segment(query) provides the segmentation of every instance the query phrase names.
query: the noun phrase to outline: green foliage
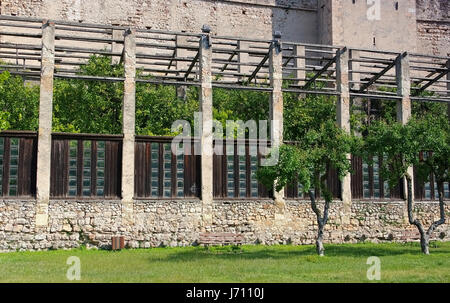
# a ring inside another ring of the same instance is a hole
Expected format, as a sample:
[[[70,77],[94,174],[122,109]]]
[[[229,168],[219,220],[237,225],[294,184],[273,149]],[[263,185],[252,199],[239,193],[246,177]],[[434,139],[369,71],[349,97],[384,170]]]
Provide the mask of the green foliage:
[[[285,121],[284,126],[284,137],[286,140],[297,141],[301,141],[306,135],[309,130],[320,130],[324,121],[336,121],[336,97],[323,95],[313,95],[309,94],[299,98],[297,94],[289,93],[284,93],[284,117]]]
[[[389,123],[383,120],[375,121],[368,129],[368,134],[359,150],[361,155],[369,162],[372,155],[382,155],[386,158],[381,167],[381,175],[389,180],[390,186],[394,186],[402,177],[413,178],[407,174],[408,168],[414,165],[420,169],[422,177],[433,172],[440,178],[448,181],[448,176],[450,153],[450,146],[449,123],[446,116],[436,117],[431,114],[427,114],[420,118],[414,116],[407,124],[403,125],[397,122],[393,122]],[[425,162],[418,156],[421,151],[433,151],[433,155]]]
[[[213,88],[213,104],[215,112],[214,118],[221,122],[225,128],[225,120],[244,120],[242,121],[253,120],[258,121],[267,119],[269,115],[269,94],[264,92],[240,90],[232,90],[220,88]]]
[[[197,95],[196,88],[189,89],[186,100],[181,99],[176,97],[176,88],[172,86],[154,85],[138,83],[136,89],[136,133],[143,135],[176,135],[171,132],[172,123],[177,120],[187,120],[193,125],[194,112],[198,111],[199,105]]]
[[[322,192],[327,200],[331,202],[331,194],[325,185],[328,171],[332,168],[336,169],[340,178],[344,177],[351,170],[351,164],[347,157],[352,150],[355,143],[355,139],[337,126],[335,122],[331,120],[327,120],[310,129],[296,146],[282,145],[279,149],[279,162],[274,166],[260,167],[257,172],[257,179],[270,189],[275,181],[279,191],[290,182],[296,180],[303,185],[303,189],[307,193],[310,189],[314,189],[316,193]]]
[[[74,79],[75,80],[56,80],[54,88],[54,109],[53,113],[54,117],[53,126],[53,131],[110,134],[117,134],[122,132],[122,120],[123,83],[119,82],[94,81]],[[123,77],[123,64],[112,64],[110,57],[102,56],[92,56],[86,65],[80,67],[79,75],[84,75],[108,77]]]
[[[423,151],[431,151],[426,158],[419,158],[416,168],[419,178],[424,181],[428,181],[431,174],[434,174],[437,182],[450,182],[450,124],[448,118],[444,116],[436,116],[432,114],[426,114],[421,119],[417,118],[411,122],[412,132],[415,140],[421,143]]]
[[[8,72],[4,72],[0,74],[0,130],[12,129],[19,130],[37,130],[38,126],[39,91],[39,87],[25,82],[21,77],[13,76]]]

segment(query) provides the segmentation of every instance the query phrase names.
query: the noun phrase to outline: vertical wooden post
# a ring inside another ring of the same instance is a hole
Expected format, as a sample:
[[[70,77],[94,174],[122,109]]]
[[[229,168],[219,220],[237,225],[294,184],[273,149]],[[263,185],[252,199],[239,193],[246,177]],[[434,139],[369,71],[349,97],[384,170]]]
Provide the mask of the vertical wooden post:
[[[282,57],[281,32],[275,32],[271,47],[269,61],[270,84],[272,88],[270,99],[271,138],[272,147],[278,147],[283,144],[283,106],[282,79]],[[274,189],[274,198],[277,205],[283,208],[285,204],[284,197],[284,188],[278,192]]]
[[[349,133],[350,131],[350,100],[349,77],[349,52],[346,47],[338,50],[336,56],[337,56],[336,63],[336,80],[337,90],[339,94],[337,102],[337,122],[340,128]],[[343,223],[346,224],[350,222],[351,206],[352,202],[351,191],[351,174],[349,173],[341,180],[341,196],[344,207],[344,212],[342,216]],[[351,154],[347,155],[349,161],[351,158]]]
[[[37,178],[36,182],[37,190],[36,227],[43,227],[48,225],[48,207],[50,195],[51,153],[52,112],[53,102],[54,63],[55,61],[55,24],[50,21],[44,20],[42,26],[42,41],[41,64],[40,91],[39,120],[38,145],[37,162]]]
[[[199,62],[201,89],[199,96],[200,109],[202,114],[201,139],[201,189],[202,211],[202,230],[208,230],[208,227],[212,225],[213,181],[213,115],[212,111],[213,106],[212,93],[212,75],[211,71],[212,61],[212,47],[210,37],[210,28],[204,24],[202,31],[202,35],[200,40],[199,53]]]
[[[123,56],[124,60],[124,69],[125,75],[124,86],[123,109],[123,136],[124,134],[122,152],[122,217],[124,224],[133,224],[133,209],[134,181],[135,137],[135,97],[136,83],[135,79],[136,75],[136,52],[135,29],[129,29],[125,31]]]

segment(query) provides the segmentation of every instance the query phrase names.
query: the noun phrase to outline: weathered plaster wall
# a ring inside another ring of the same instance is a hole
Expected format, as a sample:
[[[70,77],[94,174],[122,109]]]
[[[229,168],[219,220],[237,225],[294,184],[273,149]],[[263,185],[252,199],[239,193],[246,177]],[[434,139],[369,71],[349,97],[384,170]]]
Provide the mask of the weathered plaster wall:
[[[447,0],[417,0],[417,22],[418,48],[418,52],[444,56],[450,56],[450,2]]]
[[[111,244],[111,235],[124,235],[127,247],[183,246],[195,244],[201,230],[201,204],[200,200],[184,201],[135,201],[134,206],[135,225],[122,225],[122,207],[120,201],[97,201],[51,200],[49,207],[49,227],[36,229],[35,222],[35,201],[7,200],[0,200],[0,251],[25,250],[40,250],[60,248],[74,248],[84,244],[90,247],[108,248]],[[244,233],[246,243],[279,244],[313,244],[317,230],[315,216],[307,201],[288,201],[285,209],[281,212],[271,199],[259,201],[214,201],[213,206],[213,224],[206,230]],[[351,208],[351,214],[349,218],[342,216],[343,203],[337,202],[332,204],[329,222],[326,227],[325,243],[336,243],[368,241],[376,242],[385,241],[408,241],[417,239],[417,229],[405,222],[404,213],[405,202],[354,202]],[[438,217],[438,204],[434,202],[415,203],[415,212],[427,226]],[[434,233],[434,239],[450,240],[450,226],[447,222]],[[446,210],[449,217],[450,204],[446,203]]]
[[[378,17],[373,19],[367,16],[376,16],[371,10],[372,5],[369,5],[366,0],[358,0],[354,1],[348,0],[338,0],[334,1],[320,0],[318,14],[324,16],[323,18],[319,17],[320,27],[320,34],[323,38],[323,43],[356,47],[379,49],[379,50],[412,51],[416,51],[416,5],[415,0],[384,0],[379,3],[381,3]],[[395,6],[396,2],[398,2],[398,11]]]
[[[179,31],[198,32],[204,23],[211,25],[213,34],[270,39],[275,30],[282,31],[284,40],[341,45],[369,48],[416,51],[444,55],[448,54],[450,47],[450,5],[448,0],[381,0],[380,20],[368,20],[367,13],[369,6],[366,0],[331,0],[151,0],[132,0],[128,1],[114,0],[1,0],[0,5],[1,14],[9,15],[28,16],[91,23],[127,25]],[[398,10],[394,7],[398,1]]]
[[[316,0],[229,0],[225,1],[197,0],[132,0],[128,1],[116,0],[100,0],[96,1],[86,0],[2,0],[1,5],[1,13],[7,15],[31,16],[35,17],[91,23],[126,25],[178,31],[199,32],[203,24],[209,24],[214,34],[270,39],[275,30],[281,31],[285,39],[294,41],[317,42]]]

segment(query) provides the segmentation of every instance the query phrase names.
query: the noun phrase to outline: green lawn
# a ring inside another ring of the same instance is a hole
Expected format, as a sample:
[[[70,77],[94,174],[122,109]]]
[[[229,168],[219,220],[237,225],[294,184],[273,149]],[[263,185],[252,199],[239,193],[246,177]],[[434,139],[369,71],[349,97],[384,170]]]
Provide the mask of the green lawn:
[[[68,256],[79,256],[81,263],[81,282],[286,282],[367,282],[366,273],[369,267],[366,263],[368,256],[378,256],[381,261],[381,282],[450,282],[450,242],[432,243],[429,256],[422,255],[418,244],[371,244],[367,243],[348,245],[325,245],[326,257],[317,257],[313,246],[245,246],[241,248],[225,247],[207,249],[200,247],[140,249],[115,252],[80,249],[55,251],[0,253],[0,282],[69,282],[66,277],[66,272],[69,267],[66,263]]]

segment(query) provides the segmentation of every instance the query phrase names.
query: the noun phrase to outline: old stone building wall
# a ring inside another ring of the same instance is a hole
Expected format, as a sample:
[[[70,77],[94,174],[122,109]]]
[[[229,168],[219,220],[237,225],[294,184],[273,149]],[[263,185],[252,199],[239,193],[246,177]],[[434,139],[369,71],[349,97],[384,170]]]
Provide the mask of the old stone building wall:
[[[427,53],[444,56],[450,56],[450,2],[447,0],[417,0],[417,20],[418,50],[422,53]]]
[[[91,247],[108,248],[111,244],[111,236],[125,236],[126,247],[143,248],[162,246],[180,246],[195,245],[201,230],[201,200],[165,201],[161,200],[135,201],[133,214],[135,223],[131,225],[122,223],[122,205],[120,201],[96,201],[52,200],[49,205],[49,223],[47,227],[37,228],[35,222],[35,201],[25,200],[0,200],[0,251],[29,250],[39,250],[77,247],[84,245]],[[242,233],[245,237],[245,242],[249,244],[313,244],[317,231],[316,219],[308,201],[287,201],[286,206],[282,211],[270,200],[251,201],[214,201],[212,225],[206,229],[210,231],[222,231]],[[391,202],[361,201],[354,201],[351,207],[351,217],[343,216],[343,202],[333,202],[330,212],[330,218],[325,230],[324,239],[325,243],[387,242],[392,241],[398,242],[413,241],[418,239],[417,229],[406,221],[404,201]],[[439,217],[438,202],[419,202],[414,205],[415,213],[427,227]],[[450,240],[450,227],[448,223],[439,227],[433,234],[433,239]],[[450,205],[447,201],[446,207],[447,217],[450,211]]]
[[[177,31],[198,32],[203,24],[210,24],[213,34],[270,39],[274,31],[282,31],[284,40],[298,42],[320,43],[379,49],[431,53],[439,55],[447,55],[450,48],[450,3],[446,0],[380,0],[380,19],[368,20],[367,15],[371,6],[367,0],[189,0],[132,0],[128,1],[114,0],[1,0],[0,5],[0,13],[6,15],[27,16],[81,22],[136,26]]]
[[[27,16],[90,23],[95,23],[119,25],[131,25],[135,26],[176,31],[199,32],[203,24],[210,25],[214,34],[270,39],[275,30],[281,31],[286,39],[296,41],[317,42],[316,0],[230,0],[224,1],[196,0],[132,0],[128,1],[116,0],[101,0],[97,1],[85,0],[2,0],[1,5],[1,13],[7,15]]]

